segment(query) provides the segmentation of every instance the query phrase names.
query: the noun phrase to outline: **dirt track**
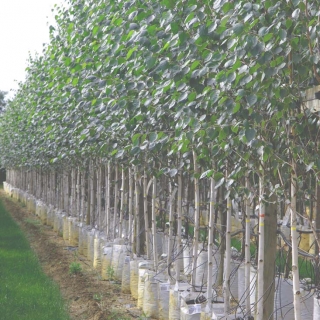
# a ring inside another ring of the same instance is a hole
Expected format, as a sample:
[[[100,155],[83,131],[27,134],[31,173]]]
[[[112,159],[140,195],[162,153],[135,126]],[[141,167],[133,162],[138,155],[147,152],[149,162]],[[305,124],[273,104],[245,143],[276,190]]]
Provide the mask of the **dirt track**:
[[[84,257],[76,254],[76,251],[70,250],[67,243],[53,231],[51,227],[42,225],[36,215],[27,211],[21,204],[7,197],[2,189],[0,195],[7,210],[13,217],[25,233],[33,249],[37,255],[45,273],[57,283],[67,304],[71,319],[82,320],[125,320],[138,318],[140,313],[135,306],[135,302],[129,294],[122,294],[120,284],[111,283],[107,281],[102,281],[99,272],[91,267],[91,263]],[[83,270],[81,274],[73,275],[69,275],[69,266],[74,261],[80,262]]]

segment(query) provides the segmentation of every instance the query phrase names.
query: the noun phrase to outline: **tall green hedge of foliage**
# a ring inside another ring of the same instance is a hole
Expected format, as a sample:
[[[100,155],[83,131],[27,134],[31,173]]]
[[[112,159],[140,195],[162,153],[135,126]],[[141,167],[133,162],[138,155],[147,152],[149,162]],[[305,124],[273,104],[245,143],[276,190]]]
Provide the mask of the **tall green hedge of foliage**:
[[[265,0],[252,1],[244,0],[174,0],[144,1],[70,0],[70,9],[56,8],[56,26],[50,26],[50,42],[39,57],[30,58],[26,81],[21,84],[16,96],[1,119],[0,152],[5,167],[64,165],[81,165],[86,158],[99,157],[134,163],[145,161],[157,164],[153,167],[157,172],[166,170],[172,175],[176,174],[178,154],[181,160],[179,166],[189,167],[191,150],[197,153],[203,176],[215,175],[220,184],[226,183],[230,186],[249,169],[257,172],[263,168],[277,177],[280,169],[284,180],[290,173],[291,158],[299,164],[302,176],[307,171],[318,173],[320,166],[317,140],[319,115],[306,109],[304,91],[319,81],[319,51],[320,41],[319,4],[317,0],[289,0],[285,1]],[[232,168],[227,178],[218,172],[227,159]],[[166,159],[174,159],[169,166]]]

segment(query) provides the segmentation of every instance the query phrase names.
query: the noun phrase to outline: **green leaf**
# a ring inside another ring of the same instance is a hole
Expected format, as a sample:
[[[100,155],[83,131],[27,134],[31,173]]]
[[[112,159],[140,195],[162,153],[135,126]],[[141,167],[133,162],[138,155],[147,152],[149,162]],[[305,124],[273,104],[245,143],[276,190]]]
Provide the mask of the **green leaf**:
[[[68,26],[67,30],[68,34],[72,34],[70,33],[72,32],[74,27],[74,23],[70,23]]]
[[[238,35],[242,33],[244,29],[244,24],[242,23],[237,23],[237,25],[236,23],[232,29],[235,35]]]
[[[116,158],[121,158],[122,157],[124,153],[124,149],[120,149],[120,151],[119,149],[115,157]]]
[[[279,37],[281,41],[285,41],[287,37],[287,33],[286,30],[282,29],[280,29],[279,32]]]
[[[191,92],[188,96],[188,101],[192,102],[193,101],[195,100],[197,94],[195,92]]]
[[[260,37],[264,37],[266,34],[268,30],[268,28],[264,26],[260,28],[258,32],[258,33]]]
[[[236,180],[232,179],[228,179],[226,183],[226,188],[229,189],[234,182]]]
[[[216,189],[223,185],[223,184],[225,180],[225,178],[224,177],[220,179],[215,186],[215,190]]]
[[[136,154],[140,153],[140,147],[138,146],[136,146],[132,148],[130,152],[132,156],[133,155],[138,155]]]
[[[50,125],[46,128],[45,133],[46,133],[50,132],[52,129],[53,127],[54,126]]]
[[[290,29],[290,28],[292,25],[293,24],[292,19],[288,18],[286,21],[286,28],[289,29]]]
[[[294,10],[292,14],[292,18],[294,19],[298,19],[300,14],[300,8],[298,8]]]
[[[98,32],[99,30],[99,26],[95,26],[93,29],[92,33],[94,37]]]
[[[175,169],[171,169],[169,172],[170,177],[174,177],[178,172],[178,170],[174,168]]]
[[[191,71],[195,70],[200,63],[200,61],[197,61],[197,60],[193,62],[190,68]]]
[[[166,69],[167,69],[168,65],[168,61],[167,60],[164,60],[160,61],[160,62],[156,68],[157,71],[162,71]]]
[[[175,34],[177,34],[178,33],[180,29],[180,25],[178,23],[174,22],[172,22],[171,25],[171,31]]]
[[[181,45],[185,43],[185,42],[188,38],[188,34],[185,32],[180,32],[179,35],[179,39],[181,43]]]
[[[243,7],[244,10],[247,11],[247,12],[252,10],[252,4],[248,2],[249,3],[245,3]]]
[[[157,137],[158,136],[156,132],[152,132],[151,134],[150,132],[149,139],[150,144],[151,143],[155,141],[156,141]]]
[[[130,59],[130,58],[135,51],[136,51],[138,47],[136,46],[134,47],[128,51],[126,58],[127,60]]]
[[[258,42],[250,51],[250,52],[253,56],[257,56],[263,52],[264,48],[264,44],[260,42]]]
[[[228,134],[224,131],[226,130],[221,129],[219,133],[219,140],[221,141],[225,139],[226,139],[227,135]]]
[[[310,164],[306,166],[306,172],[310,171],[312,168],[314,164],[314,162],[311,162]]]
[[[218,90],[212,90],[211,94],[210,95],[211,102],[213,103],[217,102],[220,96],[220,91]]]
[[[188,92],[183,92],[180,96],[178,100],[178,102],[180,102],[186,100],[188,97]]]
[[[156,58],[152,56],[151,56],[147,58],[146,61],[147,68],[150,69],[154,66],[156,62]]]
[[[249,94],[251,95],[247,96],[247,101],[250,107],[252,107],[257,101],[257,96],[254,94]]]
[[[139,133],[135,134],[132,138],[132,142],[135,146],[138,142],[139,144],[139,138],[141,137],[141,133]]]
[[[247,142],[251,142],[255,137],[256,133],[256,130],[252,128],[248,129],[245,132],[245,136],[247,140]]]
[[[72,60],[70,59],[72,58],[66,57],[65,62],[64,62],[66,66],[69,66],[70,65]]]
[[[249,74],[245,76],[241,79],[240,84],[241,85],[245,85],[251,81],[252,79],[252,75]]]
[[[263,161],[266,162],[269,158],[269,153],[268,152],[264,152],[263,155]]]
[[[200,179],[203,179],[205,177],[211,177],[214,171],[211,169],[209,170],[208,170],[202,173],[200,177]]]
[[[273,33],[269,33],[267,34],[263,37],[263,41],[266,42],[267,42],[274,37]]]
[[[240,103],[236,103],[233,110],[233,114],[237,113],[240,109],[240,105],[241,107]]]

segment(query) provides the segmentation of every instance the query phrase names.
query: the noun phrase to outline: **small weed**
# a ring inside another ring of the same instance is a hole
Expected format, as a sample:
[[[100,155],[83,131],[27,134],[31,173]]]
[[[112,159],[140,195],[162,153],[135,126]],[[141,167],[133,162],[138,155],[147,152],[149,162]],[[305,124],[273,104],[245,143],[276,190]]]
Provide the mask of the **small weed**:
[[[24,221],[27,223],[31,224],[35,226],[40,226],[41,224],[41,222],[39,220],[26,218]]]
[[[144,312],[142,312],[142,313],[139,317],[138,319],[141,320],[146,320],[151,318]]]
[[[78,259],[78,251],[76,250],[73,251],[74,260]]]
[[[69,274],[73,274],[72,275],[81,273],[82,272],[82,268],[80,263],[78,262],[72,262],[69,267]]]
[[[115,271],[114,270],[112,266],[108,266],[107,271],[107,275],[109,280],[113,280]]]
[[[127,317],[121,313],[117,311],[113,310],[110,315],[107,319],[110,320],[128,320],[131,319]]]
[[[100,302],[101,301],[103,297],[102,294],[95,294],[94,293],[93,298],[95,301],[99,301]]]

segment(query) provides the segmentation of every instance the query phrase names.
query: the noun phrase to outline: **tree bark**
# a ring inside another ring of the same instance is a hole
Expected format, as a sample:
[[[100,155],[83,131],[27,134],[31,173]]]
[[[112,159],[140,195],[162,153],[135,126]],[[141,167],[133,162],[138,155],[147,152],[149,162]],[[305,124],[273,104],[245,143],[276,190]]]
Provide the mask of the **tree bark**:
[[[276,197],[272,197],[270,202],[265,208],[265,215],[264,226],[265,230],[264,247],[264,260],[266,264],[264,269],[263,280],[264,291],[263,308],[263,319],[273,320],[275,287],[275,265],[277,245],[277,210]]]

